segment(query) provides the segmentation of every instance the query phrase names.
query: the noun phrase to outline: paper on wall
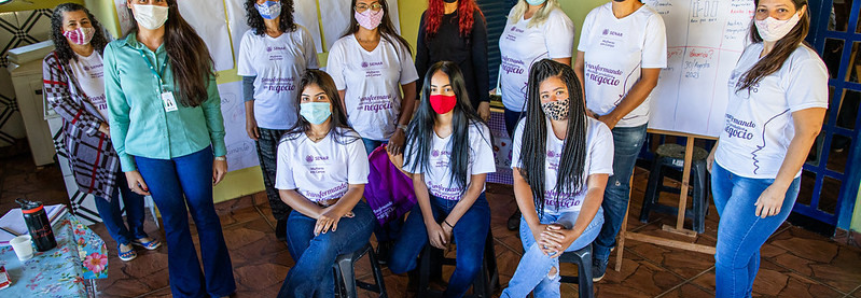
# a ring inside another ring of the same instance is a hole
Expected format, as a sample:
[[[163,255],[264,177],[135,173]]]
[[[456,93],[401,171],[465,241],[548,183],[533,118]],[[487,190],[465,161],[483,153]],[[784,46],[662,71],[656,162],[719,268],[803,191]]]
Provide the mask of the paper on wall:
[[[114,0],[119,23],[120,25],[120,36],[117,36],[116,39],[122,38],[131,31],[134,27],[133,17],[128,9],[126,0]]]
[[[228,171],[233,171],[253,167],[259,165],[259,161],[256,152],[255,142],[248,137],[245,127],[245,103],[241,96],[241,81],[228,83],[218,85],[219,93],[221,97],[221,107],[226,135],[225,140],[227,151]]]
[[[320,31],[319,19],[317,16],[317,1],[303,0],[294,2],[294,22],[306,28],[314,40],[318,54],[323,52],[322,41],[322,37]],[[238,61],[240,45],[242,37],[250,28],[247,24],[247,14],[245,8],[245,0],[225,0],[228,17],[229,29],[233,39],[233,53],[235,61]]]
[[[345,34],[349,26],[350,22],[354,17],[351,13],[351,0],[319,0],[323,31],[325,37],[327,50],[339,39]],[[389,10],[388,14],[398,35],[400,31],[398,0],[387,0]]]
[[[728,94],[727,84],[729,77],[745,46],[749,28],[755,7],[752,1],[688,0],[648,0],[643,2],[654,8],[663,18],[667,29],[668,61],[667,68],[662,69],[657,87],[652,91],[651,112],[649,128],[715,137],[719,136],[723,128]]]
[[[183,0],[177,2],[179,10],[182,16],[196,31],[205,42],[213,60],[216,71],[230,70],[234,68],[234,62],[231,49],[225,45],[231,44],[225,17],[225,9],[222,1],[202,0]]]

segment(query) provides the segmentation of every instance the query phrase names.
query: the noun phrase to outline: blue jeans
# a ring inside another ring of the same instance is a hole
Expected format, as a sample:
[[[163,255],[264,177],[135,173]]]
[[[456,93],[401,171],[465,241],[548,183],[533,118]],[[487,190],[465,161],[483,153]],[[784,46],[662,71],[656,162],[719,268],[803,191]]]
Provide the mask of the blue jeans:
[[[313,232],[317,221],[296,211],[292,211],[287,221],[287,239],[289,252],[296,263],[290,270],[280,289],[278,297],[334,297],[335,286],[333,272],[333,266],[338,255],[352,253],[364,247],[368,242],[373,229],[373,224],[376,220],[370,207],[363,201],[359,201],[353,209],[354,217],[340,219],[337,230],[315,236]]]
[[[542,252],[525,220],[521,218],[519,231],[525,253],[521,258],[516,270],[506,289],[504,289],[500,297],[526,297],[529,293],[534,291],[534,297],[538,298],[547,297],[560,297],[560,275],[558,258],[551,258]],[[604,222],[603,210],[599,210],[584,231],[565,251],[569,252],[578,250],[589,245],[597,237]],[[580,212],[569,212],[556,215],[545,213],[540,217],[540,224],[546,224],[558,223],[570,229],[574,226]],[[548,276],[552,268],[556,268],[556,274],[552,278]]]
[[[149,188],[153,198],[162,216],[168,249],[168,262],[171,291],[174,297],[203,297],[209,295],[218,297],[230,295],[236,288],[231,260],[224,239],[220,220],[214,209],[212,180],[213,170],[213,154],[210,147],[195,153],[166,160],[141,157],[135,157],[138,169]],[[192,238],[188,221],[188,213],[190,213],[198,232],[204,272],[200,271],[200,264]]]
[[[738,176],[726,170],[715,162],[711,173],[712,191],[716,207],[720,218],[715,258],[716,264],[716,297],[751,297],[754,280],[760,266],[760,249],[770,235],[774,233],[790,214],[798,196],[800,185],[800,177],[794,179],[787,191],[779,214],[763,218],[755,216],[755,203],[764,190],[774,183],[774,179],[755,179]]]
[[[614,144],[613,175],[609,177],[606,187],[602,204],[604,219],[604,224],[599,235],[595,241],[594,254],[596,264],[608,262],[611,248],[615,246],[616,239],[627,211],[630,188],[630,180],[638,156],[646,137],[647,125],[637,127],[617,127],[612,129]]]
[[[365,138],[362,138],[362,140],[368,156],[378,147],[384,144],[388,144],[388,141],[383,141],[373,140]]]
[[[457,244],[456,257],[456,266],[443,297],[462,297],[469,288],[481,270],[486,240],[490,224],[490,207],[483,192],[455,225],[452,234],[453,240]],[[427,230],[419,204],[416,204],[404,224],[403,233],[396,243],[389,261],[389,267],[392,272],[398,274],[413,270],[417,265],[417,257],[429,242]],[[459,201],[447,200],[430,195],[430,203],[435,222],[442,222],[445,218],[454,208]]]
[[[116,174],[116,185],[111,196],[111,200],[109,203],[107,198],[95,197],[95,205],[104,224],[112,238],[116,241],[118,245],[125,245],[129,244],[134,240],[148,237],[144,230],[145,209],[144,204],[144,197],[131,191],[129,187],[124,173],[121,172]],[[122,194],[122,199],[126,215],[126,223],[123,223],[123,219],[122,215],[123,211],[120,207],[120,191]]]

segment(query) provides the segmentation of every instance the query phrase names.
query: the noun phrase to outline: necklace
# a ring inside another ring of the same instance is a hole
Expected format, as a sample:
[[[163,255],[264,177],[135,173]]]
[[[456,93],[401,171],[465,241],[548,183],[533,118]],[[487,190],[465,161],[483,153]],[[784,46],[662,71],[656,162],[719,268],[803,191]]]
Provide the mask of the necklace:
[[[319,137],[313,136],[310,134],[314,132],[311,132],[306,134],[310,140],[311,139],[314,143],[318,142],[326,137],[327,134],[323,134],[323,135]]]

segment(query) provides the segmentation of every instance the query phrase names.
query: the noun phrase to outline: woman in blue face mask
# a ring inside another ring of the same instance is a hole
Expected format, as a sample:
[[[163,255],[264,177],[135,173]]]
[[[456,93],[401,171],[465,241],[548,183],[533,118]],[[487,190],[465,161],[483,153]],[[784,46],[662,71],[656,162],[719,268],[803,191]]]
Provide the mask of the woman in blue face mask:
[[[503,103],[505,107],[505,124],[509,136],[513,136],[515,127],[520,118],[525,117],[527,81],[531,65],[543,59],[551,59],[567,65],[571,65],[574,35],[574,26],[572,21],[561,9],[557,0],[520,0],[511,11],[508,16],[508,20],[499,42],[499,47],[502,59],[499,71],[499,83],[496,91],[501,94]],[[521,214],[518,210],[509,218],[507,226],[509,230],[517,230]]]
[[[358,134],[347,125],[346,117],[339,104],[339,96],[332,78],[322,71],[310,70],[302,76],[299,91],[293,105],[301,114],[293,127],[286,132],[280,142],[277,154],[277,173],[275,185],[283,201],[293,208],[288,218],[286,235],[289,251],[296,264],[289,272],[277,297],[334,297],[334,281],[332,267],[338,255],[353,252],[366,245],[374,228],[375,218],[368,204],[361,200],[365,185],[368,181],[369,165],[363,142]]]
[[[292,103],[297,93],[296,86],[301,75],[308,69],[318,69],[318,64],[315,43],[307,29],[293,22],[293,0],[246,0],[245,4],[249,29],[242,38],[239,50],[237,73],[243,77],[243,94],[246,110],[246,127],[248,136],[256,142],[267,195],[273,215],[277,221],[276,228],[276,237],[284,241],[286,220],[291,209],[281,201],[274,186],[276,167],[276,152],[278,140],[285,131],[294,125],[298,114]]]

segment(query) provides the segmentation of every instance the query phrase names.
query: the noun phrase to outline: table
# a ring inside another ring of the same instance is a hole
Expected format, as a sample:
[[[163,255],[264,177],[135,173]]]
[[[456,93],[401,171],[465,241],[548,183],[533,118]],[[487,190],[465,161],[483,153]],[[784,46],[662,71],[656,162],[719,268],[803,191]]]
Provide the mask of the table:
[[[33,258],[23,262],[19,261],[10,245],[0,246],[0,265],[5,266],[13,284],[8,288],[0,290],[0,296],[7,297],[83,297],[94,296],[87,284],[89,280],[106,278],[108,273],[108,258],[107,249],[103,240],[73,215],[67,213],[52,227],[58,244],[57,248],[44,252],[37,252]]]

